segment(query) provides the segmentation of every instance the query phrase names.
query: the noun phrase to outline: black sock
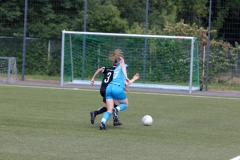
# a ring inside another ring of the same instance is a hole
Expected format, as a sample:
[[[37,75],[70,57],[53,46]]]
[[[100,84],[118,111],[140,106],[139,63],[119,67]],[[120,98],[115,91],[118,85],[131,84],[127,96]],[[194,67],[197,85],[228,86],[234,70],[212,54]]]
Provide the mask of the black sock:
[[[95,110],[95,115],[101,114],[107,111],[107,108],[105,107],[100,107],[96,112]]]
[[[114,104],[114,108],[118,107],[116,106],[119,106]]]

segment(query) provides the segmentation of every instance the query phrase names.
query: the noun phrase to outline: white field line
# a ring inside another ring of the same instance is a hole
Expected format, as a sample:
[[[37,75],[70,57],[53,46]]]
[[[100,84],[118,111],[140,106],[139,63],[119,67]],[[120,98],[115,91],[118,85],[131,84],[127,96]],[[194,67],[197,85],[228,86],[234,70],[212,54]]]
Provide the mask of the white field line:
[[[217,99],[234,100],[240,100],[240,98],[234,97],[227,97],[221,96],[223,97],[211,96],[194,95],[180,94],[172,94],[158,93],[142,92],[131,92],[129,93],[138,94],[154,95],[165,96],[169,96],[182,97],[199,98]],[[52,86],[47,87],[41,86],[36,86],[14,85],[0,84],[0,86],[9,87],[21,87],[32,88],[45,89],[68,90],[73,90],[78,91],[76,90],[87,91],[92,91],[96,92],[95,91],[99,92],[99,88],[98,90],[94,89],[88,89],[72,88],[56,87],[50,87]]]
[[[200,98],[204,98],[217,99],[221,99],[236,100],[240,100],[240,98],[234,97],[225,97],[221,96],[223,97],[218,97],[210,95],[209,96],[195,95],[178,94],[172,94],[156,93],[148,93],[136,92],[132,92],[130,93],[143,94],[157,95],[166,96],[172,96],[181,97],[185,97]]]

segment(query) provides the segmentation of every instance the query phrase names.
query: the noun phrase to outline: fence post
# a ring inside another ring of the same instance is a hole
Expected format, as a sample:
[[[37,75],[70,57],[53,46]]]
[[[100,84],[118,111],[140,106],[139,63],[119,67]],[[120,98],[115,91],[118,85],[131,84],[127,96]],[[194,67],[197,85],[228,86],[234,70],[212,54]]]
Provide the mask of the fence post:
[[[205,89],[207,92],[208,88],[208,78],[209,66],[209,62],[210,48],[210,36],[211,22],[211,16],[212,12],[211,14],[212,6],[212,0],[210,0],[209,11],[209,17],[208,32],[208,41],[207,48],[206,63],[206,80],[205,84],[206,82],[206,87]]]
[[[22,60],[22,81],[24,81],[25,68],[25,64],[26,50],[26,37],[27,23],[27,16],[28,4],[28,0],[25,0],[25,4],[24,19],[24,29],[23,44],[23,52],[22,57],[23,55]]]
[[[147,49],[147,45],[148,41],[147,40],[149,39],[145,38],[144,51],[144,60],[143,73],[143,77],[142,82],[145,83],[146,77],[145,73],[146,75],[146,61]],[[146,0],[146,20],[145,24],[146,22],[145,26],[146,24],[145,31],[146,36],[148,33],[148,14],[149,0]]]
[[[85,65],[85,53],[86,41],[85,36],[84,34],[83,46],[82,51],[83,49],[82,58],[82,80],[84,80]],[[87,14],[88,4],[88,0],[85,0],[84,11],[84,32],[86,32],[87,28],[86,30],[87,27],[87,23],[86,25],[87,21]]]

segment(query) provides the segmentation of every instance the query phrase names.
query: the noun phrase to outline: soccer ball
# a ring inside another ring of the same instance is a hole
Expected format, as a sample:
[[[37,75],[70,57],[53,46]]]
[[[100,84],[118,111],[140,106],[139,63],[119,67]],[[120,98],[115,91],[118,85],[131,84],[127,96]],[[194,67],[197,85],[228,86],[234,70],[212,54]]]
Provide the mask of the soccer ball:
[[[145,115],[142,119],[142,121],[143,125],[148,126],[152,125],[153,121],[152,117],[149,115]]]

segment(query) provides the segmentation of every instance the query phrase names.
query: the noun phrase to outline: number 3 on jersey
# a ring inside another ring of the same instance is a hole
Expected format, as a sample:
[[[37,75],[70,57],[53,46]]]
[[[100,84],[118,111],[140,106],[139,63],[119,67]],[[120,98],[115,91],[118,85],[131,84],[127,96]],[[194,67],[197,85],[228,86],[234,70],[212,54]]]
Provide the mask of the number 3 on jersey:
[[[105,83],[109,83],[110,78],[112,74],[113,73],[109,72],[107,74],[107,78],[105,79],[104,80]]]

